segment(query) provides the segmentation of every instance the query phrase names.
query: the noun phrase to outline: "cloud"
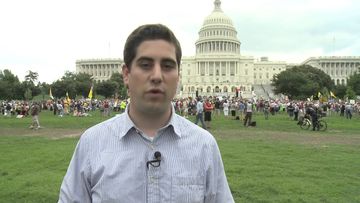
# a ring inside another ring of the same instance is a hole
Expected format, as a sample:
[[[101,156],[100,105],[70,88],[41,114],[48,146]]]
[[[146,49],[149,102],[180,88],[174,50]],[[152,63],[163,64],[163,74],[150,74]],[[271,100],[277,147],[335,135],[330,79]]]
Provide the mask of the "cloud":
[[[185,56],[191,56],[195,54],[195,43],[204,20],[214,10],[213,0],[187,0],[179,1],[159,0],[155,1],[135,0],[129,1],[107,0],[68,0],[58,1],[36,0],[14,0],[2,2],[0,9],[0,24],[2,28],[0,35],[0,70],[7,68],[23,79],[27,70],[38,71],[40,80],[50,83],[59,78],[67,71],[75,71],[75,63],[76,59],[93,58],[122,58],[123,45],[129,33],[139,25],[146,23],[162,23],[168,25],[175,33],[179,39]],[[250,55],[256,57],[269,56],[271,60],[280,60],[290,62],[301,62],[310,56],[329,55],[360,55],[360,44],[358,34],[360,30],[360,2],[353,0],[286,0],[264,0],[238,1],[222,0],[222,10],[231,18],[238,33],[238,37],[241,42],[241,55]]]

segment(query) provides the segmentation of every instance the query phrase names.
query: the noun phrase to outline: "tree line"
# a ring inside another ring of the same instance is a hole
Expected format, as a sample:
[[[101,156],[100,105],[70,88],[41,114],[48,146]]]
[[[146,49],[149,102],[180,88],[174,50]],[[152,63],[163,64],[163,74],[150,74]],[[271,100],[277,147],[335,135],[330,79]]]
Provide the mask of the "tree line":
[[[85,73],[79,73],[67,72],[59,79],[51,84],[38,82],[38,73],[29,70],[23,82],[19,81],[18,77],[9,70],[0,70],[0,100],[18,99],[19,100],[29,100],[38,95],[43,95],[43,98],[48,99],[49,92],[51,87],[53,97],[61,98],[66,96],[67,93],[70,98],[75,98],[79,96],[87,97],[91,87],[93,87],[93,95],[101,95],[107,98],[126,98],[127,92],[121,73],[114,73],[109,80],[100,82],[93,81],[92,76]],[[313,96],[315,100],[319,93],[330,98],[329,91],[333,92],[337,98],[344,99],[354,99],[356,95],[360,95],[360,70],[349,77],[346,85],[335,85],[330,76],[321,70],[308,65],[302,65],[290,68],[274,76],[271,85],[273,86],[275,94],[282,94],[286,95],[291,99],[295,99],[304,100]]]
[[[272,85],[274,89],[275,94],[283,94],[287,96],[291,99],[305,100],[308,98],[313,97],[314,99],[318,99],[319,93],[323,96],[330,98],[330,90],[338,99],[355,99],[356,95],[360,95],[360,69],[354,74],[349,77],[346,84],[335,85],[330,76],[321,70],[308,65],[302,65],[300,66],[295,66],[284,71],[274,76],[272,80]]]
[[[0,70],[0,100],[30,100],[41,94],[43,99],[49,99],[50,88],[54,98],[65,98],[67,93],[70,98],[84,97],[86,99],[92,86],[93,88],[93,96],[100,95],[106,98],[116,97],[117,98],[125,98],[127,94],[127,91],[124,85],[122,75],[119,73],[114,73],[109,80],[98,82],[93,80],[91,75],[84,73],[80,73],[66,72],[61,78],[50,84],[38,81],[38,73],[29,70],[26,75],[24,81],[20,82],[19,78],[7,69],[3,70]]]

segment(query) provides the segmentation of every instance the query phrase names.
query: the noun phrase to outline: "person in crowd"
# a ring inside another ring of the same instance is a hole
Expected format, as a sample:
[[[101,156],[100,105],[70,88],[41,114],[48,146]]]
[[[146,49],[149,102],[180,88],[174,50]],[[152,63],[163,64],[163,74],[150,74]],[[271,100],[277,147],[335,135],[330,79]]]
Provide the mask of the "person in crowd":
[[[232,101],[231,99],[230,106],[230,110],[232,118],[235,119],[236,117],[236,112],[238,105],[236,101],[235,100],[234,98]]]
[[[126,105],[126,101],[124,98],[120,103],[120,109],[122,114],[125,110],[126,108],[127,103]]]
[[[64,116],[64,110],[61,100],[58,101],[56,106],[59,113],[59,116],[62,117]]]
[[[182,107],[183,111],[182,109],[183,113],[183,116],[186,118],[188,118],[189,107],[189,103],[188,98],[185,98],[182,103],[183,103]]]
[[[310,104],[306,109],[306,114],[308,114],[311,118],[313,129],[314,132],[315,130],[316,128],[319,132],[318,118],[318,115],[317,110],[315,106],[316,105]]]
[[[229,113],[229,106],[230,106],[228,101],[229,100],[225,99],[223,104],[223,108],[224,116],[227,117],[228,117]]]
[[[250,126],[252,119],[252,114],[254,109],[253,106],[252,102],[249,100],[248,100],[245,106],[244,112],[245,114],[244,124],[242,125],[246,126]]]
[[[96,125],[85,131],[78,143],[60,189],[59,202],[127,202],[131,203],[140,202],[197,202],[230,203],[234,202],[225,174],[220,152],[215,139],[209,132],[199,127],[176,113],[171,102],[176,93],[179,77],[179,68],[181,61],[181,49],[178,41],[170,29],[160,24],[148,24],[136,28],[127,39],[124,50],[124,65],[122,69],[122,74],[131,99],[124,113]]]
[[[215,115],[220,116],[221,114],[221,108],[220,110],[221,103],[220,99],[217,97],[215,101],[214,108],[215,106]]]
[[[298,103],[294,103],[294,120],[297,121],[298,121],[299,113],[300,110],[299,105]]]
[[[290,119],[293,119],[294,113],[295,108],[294,107],[291,101],[287,106],[286,108],[287,110],[288,116],[289,114]]]
[[[340,116],[344,116],[345,110],[345,105],[343,102],[340,107]]]
[[[32,122],[29,128],[32,129],[36,129],[36,130],[40,128],[39,118],[39,114],[41,109],[39,104],[37,102],[33,102],[32,106],[30,108],[31,113],[30,113],[32,117]]]
[[[269,117],[269,113],[270,105],[268,100],[266,100],[263,105],[263,109],[265,118],[267,121]]]
[[[210,124],[211,126],[212,114],[213,106],[209,99],[207,98],[204,104],[204,112],[206,113],[204,113],[206,129],[210,129],[211,128]]]
[[[201,97],[198,97],[198,99],[196,105],[196,117],[195,124],[197,125],[200,120],[203,129],[206,129],[206,124],[204,122],[204,105]]]
[[[347,119],[352,119],[352,115],[353,107],[352,106],[348,101],[345,105],[345,114]]]
[[[243,101],[241,99],[238,103],[239,107],[238,106],[239,112],[239,120],[243,121],[244,117],[244,113],[245,105]]]

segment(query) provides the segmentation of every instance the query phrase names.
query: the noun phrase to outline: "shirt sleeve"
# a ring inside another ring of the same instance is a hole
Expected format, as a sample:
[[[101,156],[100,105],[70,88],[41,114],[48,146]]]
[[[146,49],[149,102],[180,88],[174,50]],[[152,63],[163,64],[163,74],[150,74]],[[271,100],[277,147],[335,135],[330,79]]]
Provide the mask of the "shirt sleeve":
[[[207,173],[207,181],[205,198],[205,202],[208,203],[234,203],[234,200],[229,187],[225,173],[223,164],[220,152],[216,142],[215,142],[212,147],[212,162],[210,167]]]
[[[60,191],[59,199],[58,203],[78,203],[80,202],[84,203],[91,202],[90,184],[89,167],[88,150],[88,146],[85,139],[80,139],[77,145],[69,166],[61,186]],[[85,136],[83,134],[82,138]]]

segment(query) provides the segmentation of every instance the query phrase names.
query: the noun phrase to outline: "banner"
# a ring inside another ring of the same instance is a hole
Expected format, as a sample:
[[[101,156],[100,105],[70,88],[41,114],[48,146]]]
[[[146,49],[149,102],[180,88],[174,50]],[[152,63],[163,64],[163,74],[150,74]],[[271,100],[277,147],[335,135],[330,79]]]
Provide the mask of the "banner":
[[[336,97],[332,91],[330,91],[330,96],[334,98],[336,98]]]
[[[49,94],[50,98],[53,99],[54,99],[53,95],[52,94],[51,88],[50,87]]]
[[[90,99],[92,99],[93,95],[93,85],[92,85],[88,95],[89,100]]]
[[[66,92],[66,99],[68,103],[69,105],[71,101],[69,97],[68,92]]]

